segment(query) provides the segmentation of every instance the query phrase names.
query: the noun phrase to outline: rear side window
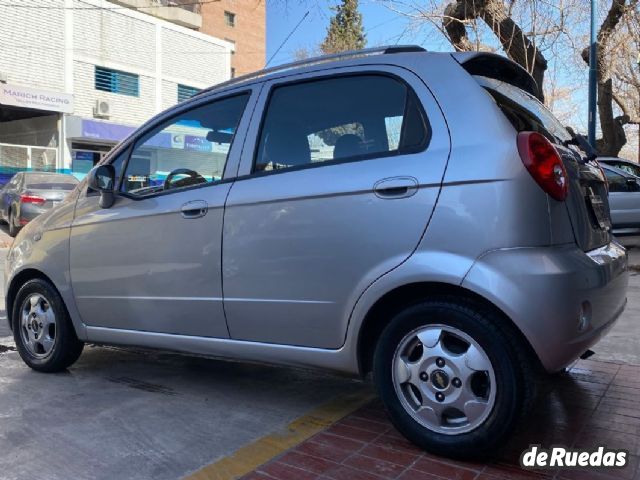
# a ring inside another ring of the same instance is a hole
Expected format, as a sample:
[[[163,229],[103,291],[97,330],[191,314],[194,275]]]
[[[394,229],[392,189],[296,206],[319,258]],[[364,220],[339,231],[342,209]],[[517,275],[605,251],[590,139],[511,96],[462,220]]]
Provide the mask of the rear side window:
[[[422,108],[414,92],[404,83],[394,77],[368,74],[316,80],[276,87],[271,94],[262,127],[253,171],[261,172],[322,164],[328,162],[357,160],[416,152],[426,148],[430,135],[430,129]]]

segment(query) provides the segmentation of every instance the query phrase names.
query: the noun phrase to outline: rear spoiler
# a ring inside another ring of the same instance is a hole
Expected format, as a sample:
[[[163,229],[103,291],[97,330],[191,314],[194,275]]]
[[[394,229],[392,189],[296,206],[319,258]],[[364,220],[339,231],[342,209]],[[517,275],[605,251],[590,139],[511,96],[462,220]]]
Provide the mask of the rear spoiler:
[[[538,85],[533,78],[526,70],[516,63],[504,57],[497,54],[484,52],[457,52],[450,55],[471,75],[482,76],[506,82],[523,90],[538,98],[540,98]]]

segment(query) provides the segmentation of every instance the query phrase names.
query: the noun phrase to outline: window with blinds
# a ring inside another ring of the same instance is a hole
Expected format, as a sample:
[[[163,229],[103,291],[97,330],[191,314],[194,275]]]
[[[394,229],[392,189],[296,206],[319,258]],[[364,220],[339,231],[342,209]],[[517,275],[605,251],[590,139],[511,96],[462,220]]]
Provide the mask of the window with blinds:
[[[98,66],[95,66],[95,89],[97,90],[130,96],[139,97],[139,75]]]
[[[187,85],[178,84],[177,88],[177,92],[178,102],[181,102],[188,99],[197,94],[201,90],[194,87],[186,86]]]

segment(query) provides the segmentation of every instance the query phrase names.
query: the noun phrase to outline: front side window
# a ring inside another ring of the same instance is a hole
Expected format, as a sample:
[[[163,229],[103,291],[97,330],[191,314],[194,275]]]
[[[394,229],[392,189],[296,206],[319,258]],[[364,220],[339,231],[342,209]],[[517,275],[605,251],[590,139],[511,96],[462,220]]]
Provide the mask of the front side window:
[[[392,77],[371,74],[318,80],[277,87],[272,92],[264,120],[256,156],[254,171],[270,171],[331,161],[354,160],[414,152],[425,148],[429,138],[430,130],[416,95],[402,82]]]
[[[228,155],[234,135],[249,96],[248,94],[241,94],[204,105],[185,112],[162,124],[139,139],[133,147],[122,181],[120,190],[136,197],[143,197],[167,191],[180,189],[221,180]]]

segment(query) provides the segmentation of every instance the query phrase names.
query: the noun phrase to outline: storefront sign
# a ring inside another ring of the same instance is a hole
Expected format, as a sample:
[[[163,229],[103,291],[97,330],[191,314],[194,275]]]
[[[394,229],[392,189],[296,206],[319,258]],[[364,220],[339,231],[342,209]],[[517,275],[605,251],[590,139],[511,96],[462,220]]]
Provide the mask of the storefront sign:
[[[118,124],[92,120],[82,119],[81,129],[81,133],[79,136],[83,138],[104,140],[118,142],[124,139],[136,129],[134,127]]]
[[[18,86],[0,83],[0,104],[55,112],[72,113],[74,108],[73,101],[73,95],[64,93],[39,90]]]

